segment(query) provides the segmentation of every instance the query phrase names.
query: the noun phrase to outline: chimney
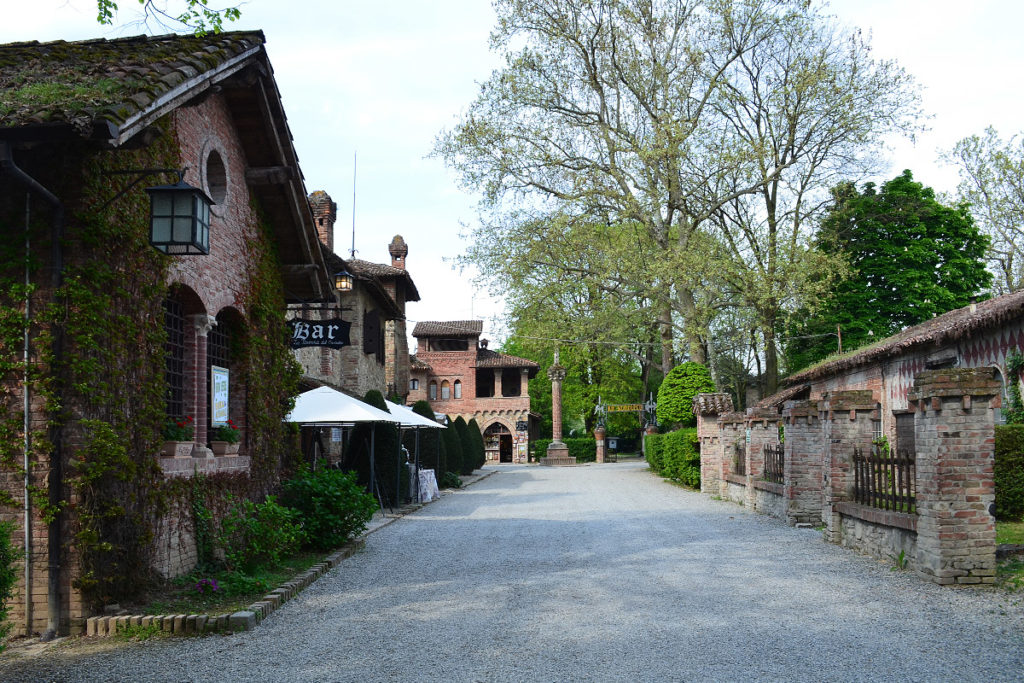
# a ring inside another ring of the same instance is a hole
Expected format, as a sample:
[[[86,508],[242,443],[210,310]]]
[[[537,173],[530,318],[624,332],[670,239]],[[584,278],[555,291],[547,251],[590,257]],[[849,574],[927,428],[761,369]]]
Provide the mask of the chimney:
[[[485,339],[480,339],[479,342],[480,348],[485,350],[487,349],[489,344],[489,340]]]
[[[337,206],[326,192],[319,190],[314,192],[307,198],[313,215],[319,239],[329,250],[333,251],[334,235],[334,226],[337,215]]]
[[[391,265],[396,269],[406,270],[406,257],[408,253],[408,248],[404,240],[401,235],[396,235],[389,245],[388,249],[392,259]]]

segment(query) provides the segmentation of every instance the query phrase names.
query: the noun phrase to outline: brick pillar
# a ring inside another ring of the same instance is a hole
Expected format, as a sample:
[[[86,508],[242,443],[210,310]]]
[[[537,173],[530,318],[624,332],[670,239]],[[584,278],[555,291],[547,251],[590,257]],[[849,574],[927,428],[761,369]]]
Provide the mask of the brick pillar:
[[[1000,386],[991,368],[951,368],[924,372],[916,377],[908,399],[915,414],[917,534],[917,572],[925,578],[939,584],[993,583],[995,574],[995,524],[988,507],[994,502],[994,408],[999,406]]]
[[[818,403],[819,420],[822,426],[822,438],[824,445],[824,457],[822,477],[824,492],[822,515],[826,528],[825,540],[839,544],[841,535],[840,514],[833,509],[836,503],[853,500],[854,479],[853,452],[855,448],[870,449],[873,432],[872,421],[879,418],[878,405],[871,391],[865,390],[832,392],[826,395]]]
[[[761,478],[764,468],[764,458],[763,449],[766,444],[778,444],[778,430],[781,418],[777,410],[771,409],[748,409],[746,417],[746,429],[749,434],[747,442],[746,465],[748,482],[747,491],[747,504],[750,509],[755,509],[755,501],[754,488],[750,483],[755,479]]]
[[[208,386],[207,349],[207,336],[210,330],[217,324],[214,318],[206,314],[188,315],[193,327],[194,335],[191,373],[193,382],[193,391],[189,399],[191,405],[186,408],[193,417],[195,426],[193,441],[197,444],[199,449],[204,449],[207,441],[208,415],[208,403],[209,399]],[[193,456],[204,455],[193,448]],[[212,452],[207,451],[208,455],[212,456]]]
[[[732,397],[726,393],[701,393],[696,396],[693,403],[693,411],[697,418],[697,431],[700,450],[701,468],[700,486],[702,492],[720,496],[723,482],[723,451],[721,435],[718,422],[719,414],[733,412]]]
[[[502,397],[502,369],[497,368],[493,369],[494,383],[493,397]]]
[[[728,489],[727,477],[734,474],[733,460],[738,451],[745,467],[746,461],[746,441],[745,416],[739,412],[730,412],[718,416],[719,440],[722,456],[720,468],[718,496],[727,497]],[[714,490],[708,491],[714,495]]]
[[[528,397],[529,395],[528,382],[529,384],[529,370],[524,368],[520,370],[520,397]]]
[[[596,463],[605,463],[606,445],[606,429],[602,426],[598,426],[593,431],[596,443]]]
[[[784,404],[783,415],[785,430],[784,453],[784,501],[787,523],[791,525],[802,523],[819,524],[822,519],[823,491],[823,454],[824,446],[817,401],[788,401]]]
[[[336,219],[337,206],[325,191],[315,191],[307,198],[312,212],[320,241],[333,251],[334,237],[334,227]]]

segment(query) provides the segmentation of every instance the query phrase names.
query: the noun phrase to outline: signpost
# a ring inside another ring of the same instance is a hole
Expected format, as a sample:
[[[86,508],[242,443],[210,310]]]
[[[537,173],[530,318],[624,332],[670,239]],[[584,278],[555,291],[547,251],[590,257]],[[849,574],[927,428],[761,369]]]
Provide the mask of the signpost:
[[[287,321],[292,330],[291,341],[291,348],[295,349],[316,346],[320,346],[339,349],[350,344],[349,330],[352,324],[339,318],[320,320],[311,320],[299,318],[295,318]]]

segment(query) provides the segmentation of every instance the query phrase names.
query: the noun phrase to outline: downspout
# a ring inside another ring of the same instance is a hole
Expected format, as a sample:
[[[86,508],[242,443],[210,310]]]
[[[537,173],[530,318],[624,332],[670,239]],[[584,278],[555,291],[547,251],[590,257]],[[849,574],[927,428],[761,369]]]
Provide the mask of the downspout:
[[[62,515],[59,511],[61,499],[63,472],[61,457],[62,447],[62,430],[58,423],[51,431],[52,452],[48,486],[49,503],[55,511],[53,520],[48,524],[48,592],[47,596],[48,616],[47,630],[42,636],[42,641],[51,640],[57,635],[60,625],[60,576]],[[54,208],[51,223],[51,285],[54,293],[61,287],[63,266],[62,247],[64,215],[63,204],[54,194],[18,167],[13,159],[9,143],[0,140],[0,172],[10,175],[17,182],[38,194]],[[59,365],[62,354],[62,336],[59,330],[54,329],[53,352],[55,363]]]

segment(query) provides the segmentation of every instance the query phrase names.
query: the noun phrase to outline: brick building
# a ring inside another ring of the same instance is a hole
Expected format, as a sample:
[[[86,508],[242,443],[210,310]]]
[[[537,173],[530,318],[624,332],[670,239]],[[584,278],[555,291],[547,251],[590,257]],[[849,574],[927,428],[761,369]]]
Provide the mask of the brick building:
[[[315,191],[308,199],[317,228],[323,257],[331,273],[349,272],[353,280],[352,289],[339,292],[336,301],[293,304],[289,306],[289,317],[309,320],[340,319],[347,324],[349,343],[339,348],[320,346],[297,349],[296,356],[303,367],[307,389],[327,385],[361,399],[369,390],[379,390],[384,396],[404,398],[409,386],[409,357],[405,321],[406,302],[419,300],[419,292],[405,266],[408,248],[401,236],[397,234],[388,245],[392,264],[380,264],[354,258],[344,259],[334,252],[334,227],[336,219],[336,205],[325,191]]]
[[[731,398],[725,394],[702,394],[694,402],[701,445],[702,490],[794,524],[825,525],[825,539],[889,561],[897,558],[926,579],[942,584],[993,583],[995,570],[995,529],[990,507],[994,501],[994,432],[1010,382],[1020,386],[1021,378],[1007,376],[1007,356],[1024,348],[1024,292],[1016,292],[948,312],[868,347],[845,354],[790,376],[784,389],[743,413],[733,412]],[[774,456],[774,473],[767,471]]]
[[[481,339],[483,321],[472,321],[420,322],[414,327],[413,335],[417,340],[417,353],[411,360],[408,404],[422,399],[429,401],[435,412],[453,417],[462,416],[467,422],[474,417],[483,433],[488,462],[527,462],[530,442],[536,438],[539,416],[530,409],[528,382],[539,370],[539,365],[533,361],[489,350],[487,339]]]
[[[20,468],[0,467],[0,518],[17,526],[13,539],[27,558],[10,608],[19,632],[78,633],[91,608],[83,593],[85,510],[99,515],[105,504],[124,506],[120,515],[92,528],[102,542],[89,546],[89,571],[121,566],[109,578],[127,585],[145,574],[141,561],[167,577],[191,570],[198,554],[187,508],[165,507],[150,493],[171,477],[224,476],[252,491],[273,486],[286,456],[285,399],[266,390],[291,371],[283,313],[286,301],[329,300],[334,291],[320,247],[283,107],[260,31],[205,35],[0,45],[0,235],[6,260],[0,263],[0,312],[6,321],[24,318],[29,362],[23,365],[6,337],[1,342],[0,408],[5,422],[4,452],[17,452]],[[211,197],[205,252],[199,230],[194,256],[166,246],[162,255],[149,245],[150,204],[143,186],[168,183],[165,169],[185,169],[184,180]],[[232,456],[214,456],[209,447],[212,422],[229,416],[241,429],[240,452]],[[195,430],[173,457],[159,454],[164,420],[192,417]],[[50,504],[71,503],[51,521],[43,519],[29,490],[43,491]],[[108,473],[80,486],[83,462]],[[26,271],[26,249],[37,264]],[[46,317],[49,310],[64,311],[62,318]]]

